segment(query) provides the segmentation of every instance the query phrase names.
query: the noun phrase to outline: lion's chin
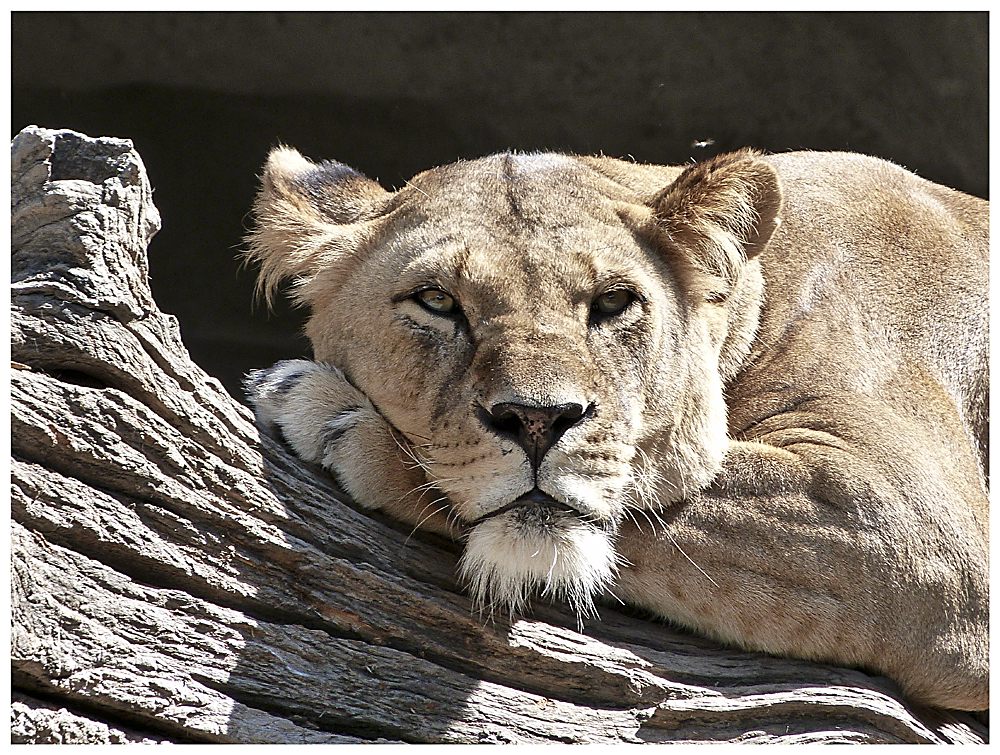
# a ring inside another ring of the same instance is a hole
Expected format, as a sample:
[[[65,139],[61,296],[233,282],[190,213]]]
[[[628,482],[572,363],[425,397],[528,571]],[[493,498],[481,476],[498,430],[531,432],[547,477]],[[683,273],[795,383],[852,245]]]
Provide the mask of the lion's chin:
[[[459,575],[468,586],[472,598],[479,608],[492,614],[494,610],[506,611],[511,615],[523,612],[531,596],[538,595],[566,600],[580,619],[596,615],[593,598],[611,586],[617,570],[617,558],[608,533],[571,515],[536,514],[530,510],[517,509],[482,522],[471,529],[459,567]]]

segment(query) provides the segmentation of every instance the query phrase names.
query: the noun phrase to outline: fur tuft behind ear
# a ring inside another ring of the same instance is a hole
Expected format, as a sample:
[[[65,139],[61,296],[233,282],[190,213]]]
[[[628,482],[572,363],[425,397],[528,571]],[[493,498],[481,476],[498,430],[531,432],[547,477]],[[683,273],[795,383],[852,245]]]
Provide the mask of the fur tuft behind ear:
[[[686,255],[698,270],[732,285],[739,276],[746,262],[761,252],[780,223],[782,195],[777,172],[752,150],[743,150],[716,157],[688,168],[669,186],[654,197],[650,204],[660,227],[670,242]]]
[[[281,282],[290,278],[293,282],[293,294],[300,303],[307,299],[306,287],[320,270],[329,269],[334,272],[348,261],[371,234],[367,221],[377,217],[391,195],[378,184],[343,164],[331,161],[314,164],[292,148],[280,146],[272,150],[264,167],[260,190],[254,204],[254,226],[247,238],[249,248],[246,259],[259,265],[257,288],[270,305]]]

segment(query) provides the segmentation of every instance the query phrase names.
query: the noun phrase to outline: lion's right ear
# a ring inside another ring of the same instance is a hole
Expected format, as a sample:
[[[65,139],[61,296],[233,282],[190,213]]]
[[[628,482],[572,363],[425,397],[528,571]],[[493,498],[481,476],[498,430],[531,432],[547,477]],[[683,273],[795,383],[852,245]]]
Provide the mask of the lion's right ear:
[[[264,167],[260,190],[254,203],[254,226],[247,238],[249,249],[245,258],[260,265],[257,289],[269,303],[282,280],[291,279],[293,284],[292,294],[299,303],[309,302],[309,284],[321,270],[333,274],[344,269],[371,234],[371,220],[379,216],[391,195],[377,183],[345,165],[332,161],[313,163],[292,148],[280,146],[272,150]]]

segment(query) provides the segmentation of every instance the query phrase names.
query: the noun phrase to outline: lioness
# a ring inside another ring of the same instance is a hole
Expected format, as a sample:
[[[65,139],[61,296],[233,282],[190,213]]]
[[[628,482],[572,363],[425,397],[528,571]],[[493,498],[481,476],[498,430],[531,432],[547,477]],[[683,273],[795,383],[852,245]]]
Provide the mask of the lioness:
[[[892,677],[913,701],[968,710],[988,708],[987,363],[988,203],[926,181],[886,162],[853,154],[736,152],[682,169],[560,154],[502,154],[425,171],[394,193],[336,161],[313,164],[291,148],[275,148],[265,167],[249,249],[268,297],[288,277],[293,296],[312,310],[306,329],[316,361],[287,361],[248,376],[248,387],[261,425],[278,431],[301,458],[328,468],[359,504],[465,541],[460,571],[479,604],[517,612],[534,593],[565,598],[580,615],[591,614],[593,597],[606,593],[712,637],[752,649],[867,669]]]

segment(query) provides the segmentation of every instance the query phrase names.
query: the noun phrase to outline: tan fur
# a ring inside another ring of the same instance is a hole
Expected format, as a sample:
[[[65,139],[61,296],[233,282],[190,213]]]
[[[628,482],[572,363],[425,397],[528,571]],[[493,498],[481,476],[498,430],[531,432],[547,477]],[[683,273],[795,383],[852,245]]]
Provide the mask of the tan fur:
[[[249,256],[259,263],[265,292],[291,278],[294,295],[312,311],[307,327],[316,360],[285,362],[251,375],[247,383],[261,424],[279,430],[299,456],[328,468],[360,504],[465,541],[461,573],[480,606],[514,612],[535,594],[565,598],[581,616],[591,614],[593,598],[607,593],[721,640],[768,652],[863,668],[892,677],[914,701],[971,710],[988,708],[987,290],[988,205],[881,161],[851,154],[737,152],[683,169],[553,154],[499,155],[429,170],[392,193],[338,163],[312,164],[287,147],[277,149],[265,169]]]

